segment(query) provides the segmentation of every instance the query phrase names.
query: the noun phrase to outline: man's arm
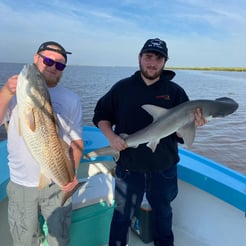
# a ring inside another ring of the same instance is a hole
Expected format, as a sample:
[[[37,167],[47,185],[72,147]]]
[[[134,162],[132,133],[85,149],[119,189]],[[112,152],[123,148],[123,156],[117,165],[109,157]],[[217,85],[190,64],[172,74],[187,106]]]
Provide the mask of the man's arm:
[[[77,170],[79,167],[80,162],[84,149],[84,145],[83,140],[79,139],[81,140],[73,140],[71,143],[70,148],[70,152],[74,165],[75,170]]]
[[[71,182],[62,187],[62,190],[65,192],[70,192],[78,185],[77,170],[79,168],[79,164],[81,159],[84,148],[84,145],[82,140],[81,139],[79,140],[73,140],[70,145],[70,155],[75,169],[75,173],[74,178]]]
[[[117,151],[121,151],[127,148],[127,145],[125,141],[119,135],[115,134],[113,130],[112,131],[112,126],[110,122],[106,120],[102,120],[98,122],[98,126],[109,141],[112,148],[116,150]]]

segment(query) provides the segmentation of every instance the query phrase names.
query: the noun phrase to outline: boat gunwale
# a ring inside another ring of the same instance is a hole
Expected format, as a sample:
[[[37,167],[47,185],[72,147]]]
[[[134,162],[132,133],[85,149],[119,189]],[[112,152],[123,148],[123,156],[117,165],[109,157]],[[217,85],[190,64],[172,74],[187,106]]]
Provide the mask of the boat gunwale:
[[[246,176],[234,170],[214,161],[202,156],[192,152],[183,148],[179,148],[179,152],[182,157],[178,165],[178,175],[180,179],[194,186],[203,190],[220,199],[245,212],[246,212]]]

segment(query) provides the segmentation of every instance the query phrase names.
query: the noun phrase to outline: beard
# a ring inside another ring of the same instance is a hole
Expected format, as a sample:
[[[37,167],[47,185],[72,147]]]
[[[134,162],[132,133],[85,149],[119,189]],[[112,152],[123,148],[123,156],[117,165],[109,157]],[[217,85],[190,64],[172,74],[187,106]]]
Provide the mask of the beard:
[[[153,72],[150,74],[147,68],[146,70],[141,64],[141,63],[139,64],[140,70],[141,72],[144,77],[149,80],[155,80],[159,78],[164,68],[164,64],[163,67],[161,69],[157,70],[153,73]],[[154,69],[153,67],[152,69]]]
[[[57,85],[60,80],[62,76],[60,75],[55,76],[51,77],[52,76],[45,76],[43,73],[43,75],[48,86],[49,87],[53,87]]]

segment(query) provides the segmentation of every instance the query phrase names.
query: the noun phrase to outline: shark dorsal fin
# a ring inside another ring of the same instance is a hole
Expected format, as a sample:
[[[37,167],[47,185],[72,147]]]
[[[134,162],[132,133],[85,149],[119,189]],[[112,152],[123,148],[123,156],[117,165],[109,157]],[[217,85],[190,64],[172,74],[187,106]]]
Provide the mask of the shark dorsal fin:
[[[164,108],[158,106],[147,104],[143,105],[142,104],[142,108],[147,112],[153,117],[153,121],[155,122],[156,121],[162,116],[168,112],[168,110]]]

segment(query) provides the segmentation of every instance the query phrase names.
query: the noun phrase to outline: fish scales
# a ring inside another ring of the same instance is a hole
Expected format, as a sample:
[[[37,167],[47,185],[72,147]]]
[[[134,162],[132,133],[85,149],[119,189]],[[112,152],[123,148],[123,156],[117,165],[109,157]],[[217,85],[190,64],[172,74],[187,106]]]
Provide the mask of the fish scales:
[[[68,158],[65,154],[66,150],[62,148],[60,142],[58,137],[57,139],[57,131],[53,124],[49,124],[49,121],[53,122],[53,119],[49,119],[48,120],[46,116],[46,120],[37,120],[37,122],[40,122],[40,127],[36,127],[41,130],[36,134],[40,136],[39,140],[40,144],[38,146],[34,144],[33,148],[38,147],[35,151],[37,155],[37,158],[40,158],[40,163],[44,162],[44,167],[46,170],[50,170],[49,177],[54,177],[52,178],[58,185],[62,186],[73,180],[73,175],[69,171],[66,165],[62,163],[67,162],[69,163],[66,164],[71,165],[67,159]],[[37,112],[37,116],[34,118],[40,119],[44,115]],[[34,141],[35,143],[35,135],[33,135]],[[50,133],[47,135],[47,131]],[[40,145],[43,148],[39,148]],[[41,117],[38,117],[39,114]]]

